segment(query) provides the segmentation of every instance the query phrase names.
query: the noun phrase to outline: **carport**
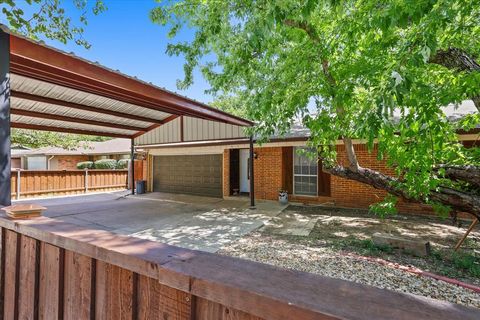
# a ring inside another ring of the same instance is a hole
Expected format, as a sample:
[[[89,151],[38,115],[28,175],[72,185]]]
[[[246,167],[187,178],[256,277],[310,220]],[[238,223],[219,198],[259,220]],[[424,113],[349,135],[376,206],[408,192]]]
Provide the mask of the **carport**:
[[[10,128],[17,128],[112,137],[129,138],[132,142],[131,146],[132,160],[134,155],[135,139],[145,134],[170,125],[176,121],[180,123],[183,142],[183,133],[196,130],[185,126],[199,124],[191,119],[206,122],[211,125],[220,124],[234,128],[252,126],[251,122],[129,76],[37,42],[18,36],[2,26],[0,33],[0,75],[1,81],[0,128],[0,205],[9,205],[11,201],[10,169]],[[250,164],[251,188],[250,197],[251,205],[254,206],[253,177],[253,139],[250,137]],[[132,185],[134,167],[132,164]],[[158,134],[164,134],[161,130]]]

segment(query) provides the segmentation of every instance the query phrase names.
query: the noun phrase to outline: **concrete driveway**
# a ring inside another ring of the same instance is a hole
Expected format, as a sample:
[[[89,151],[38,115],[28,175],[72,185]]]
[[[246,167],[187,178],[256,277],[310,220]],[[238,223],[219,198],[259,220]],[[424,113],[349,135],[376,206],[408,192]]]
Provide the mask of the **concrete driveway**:
[[[272,218],[278,215],[285,207],[273,201],[257,201],[257,207],[254,211],[249,209],[249,200],[245,198],[222,199],[185,195],[154,193],[132,196],[125,192],[109,193],[60,198],[23,200],[18,202],[39,204],[47,207],[46,216],[92,229],[100,229],[122,234],[161,242],[188,248],[211,252],[215,252],[225,245],[259,228]]]

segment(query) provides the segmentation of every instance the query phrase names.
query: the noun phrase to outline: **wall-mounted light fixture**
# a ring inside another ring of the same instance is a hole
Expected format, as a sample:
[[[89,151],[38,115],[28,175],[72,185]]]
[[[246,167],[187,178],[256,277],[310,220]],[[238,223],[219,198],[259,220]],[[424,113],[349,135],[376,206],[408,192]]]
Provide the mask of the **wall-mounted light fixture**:
[[[259,153],[255,152],[254,152],[253,156],[254,154],[254,159],[258,159],[258,154]]]

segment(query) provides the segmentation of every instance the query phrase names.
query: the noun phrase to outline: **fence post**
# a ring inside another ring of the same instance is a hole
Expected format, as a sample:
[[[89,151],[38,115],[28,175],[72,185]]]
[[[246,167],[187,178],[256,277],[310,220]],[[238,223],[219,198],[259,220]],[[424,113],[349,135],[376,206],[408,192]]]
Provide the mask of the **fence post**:
[[[17,169],[17,186],[16,199],[18,200],[20,199],[21,185],[21,170],[19,169]]]
[[[88,168],[86,168],[85,171],[85,193],[89,192],[88,191]]]

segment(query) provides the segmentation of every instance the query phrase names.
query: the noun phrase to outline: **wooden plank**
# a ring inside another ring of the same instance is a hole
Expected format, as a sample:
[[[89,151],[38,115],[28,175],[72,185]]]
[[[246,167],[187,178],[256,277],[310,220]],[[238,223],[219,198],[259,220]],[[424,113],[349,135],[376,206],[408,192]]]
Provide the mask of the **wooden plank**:
[[[64,290],[64,319],[90,319],[91,301],[91,271],[92,273],[91,263],[92,259],[86,256],[70,251],[65,251]]]
[[[143,276],[139,276],[138,285],[138,298],[137,302],[138,310],[138,319],[158,319],[181,320],[188,320],[192,319],[192,303],[191,305],[192,298],[190,294],[184,292],[161,284],[157,281],[155,279]]]
[[[0,317],[1,319],[4,314],[4,305],[5,285],[5,250],[6,246],[5,245],[5,235],[6,231],[4,228],[0,228],[0,240],[1,238],[0,245]]]
[[[372,234],[372,240],[375,245],[380,246],[388,246],[406,251],[418,256],[428,256],[431,252],[430,242],[427,241],[407,239],[402,237],[394,236],[387,234],[377,233]]]
[[[196,298],[195,305],[195,320],[209,320],[213,319],[218,320],[264,320],[264,319],[248,314],[244,312],[229,308],[217,303],[204,299],[200,298]]]
[[[64,263],[60,259],[60,249],[42,241],[41,246],[40,270],[39,299],[39,319],[51,320],[58,319],[60,300],[64,298],[60,295],[60,286],[64,284],[60,284],[60,263]]]
[[[37,269],[36,252],[37,241],[29,237],[21,236],[20,265],[18,304],[19,319],[33,319],[36,309],[36,273]]]
[[[363,319],[434,319],[457,320],[478,319],[478,309],[472,308],[413,295],[409,295],[350,282],[292,270],[288,271],[272,266],[225,256],[179,248],[160,243],[118,235],[106,231],[86,229],[82,227],[43,217],[29,220],[15,221],[0,219],[0,226],[64,248],[103,261],[131,270],[139,274],[137,301],[139,315],[149,316],[151,306],[154,311],[169,310],[169,304],[176,313],[183,299],[190,299],[188,292],[197,297],[206,299],[216,303],[266,319]],[[83,274],[91,274],[69,266],[65,273],[72,283],[81,283],[75,286],[65,286],[65,296],[72,295],[72,287],[78,292],[88,291],[81,287],[92,286],[89,280],[86,284],[71,279],[81,279]],[[72,300],[79,305],[85,305],[80,297]],[[82,312],[75,312],[75,319],[84,318]],[[168,305],[161,307],[157,300],[160,295],[163,303]],[[90,258],[82,257],[87,260],[86,268],[91,267]],[[185,312],[178,315],[186,317]],[[141,278],[148,275],[149,279]],[[157,281],[162,285],[158,288]]]
[[[15,319],[17,295],[17,259],[17,245],[18,241],[17,237],[17,233],[10,230],[5,230],[5,264],[4,268],[5,272],[4,287],[4,308],[3,319]]]
[[[96,319],[131,320],[133,313],[133,272],[101,261],[97,261],[96,278],[96,306],[95,310],[96,314]]]

